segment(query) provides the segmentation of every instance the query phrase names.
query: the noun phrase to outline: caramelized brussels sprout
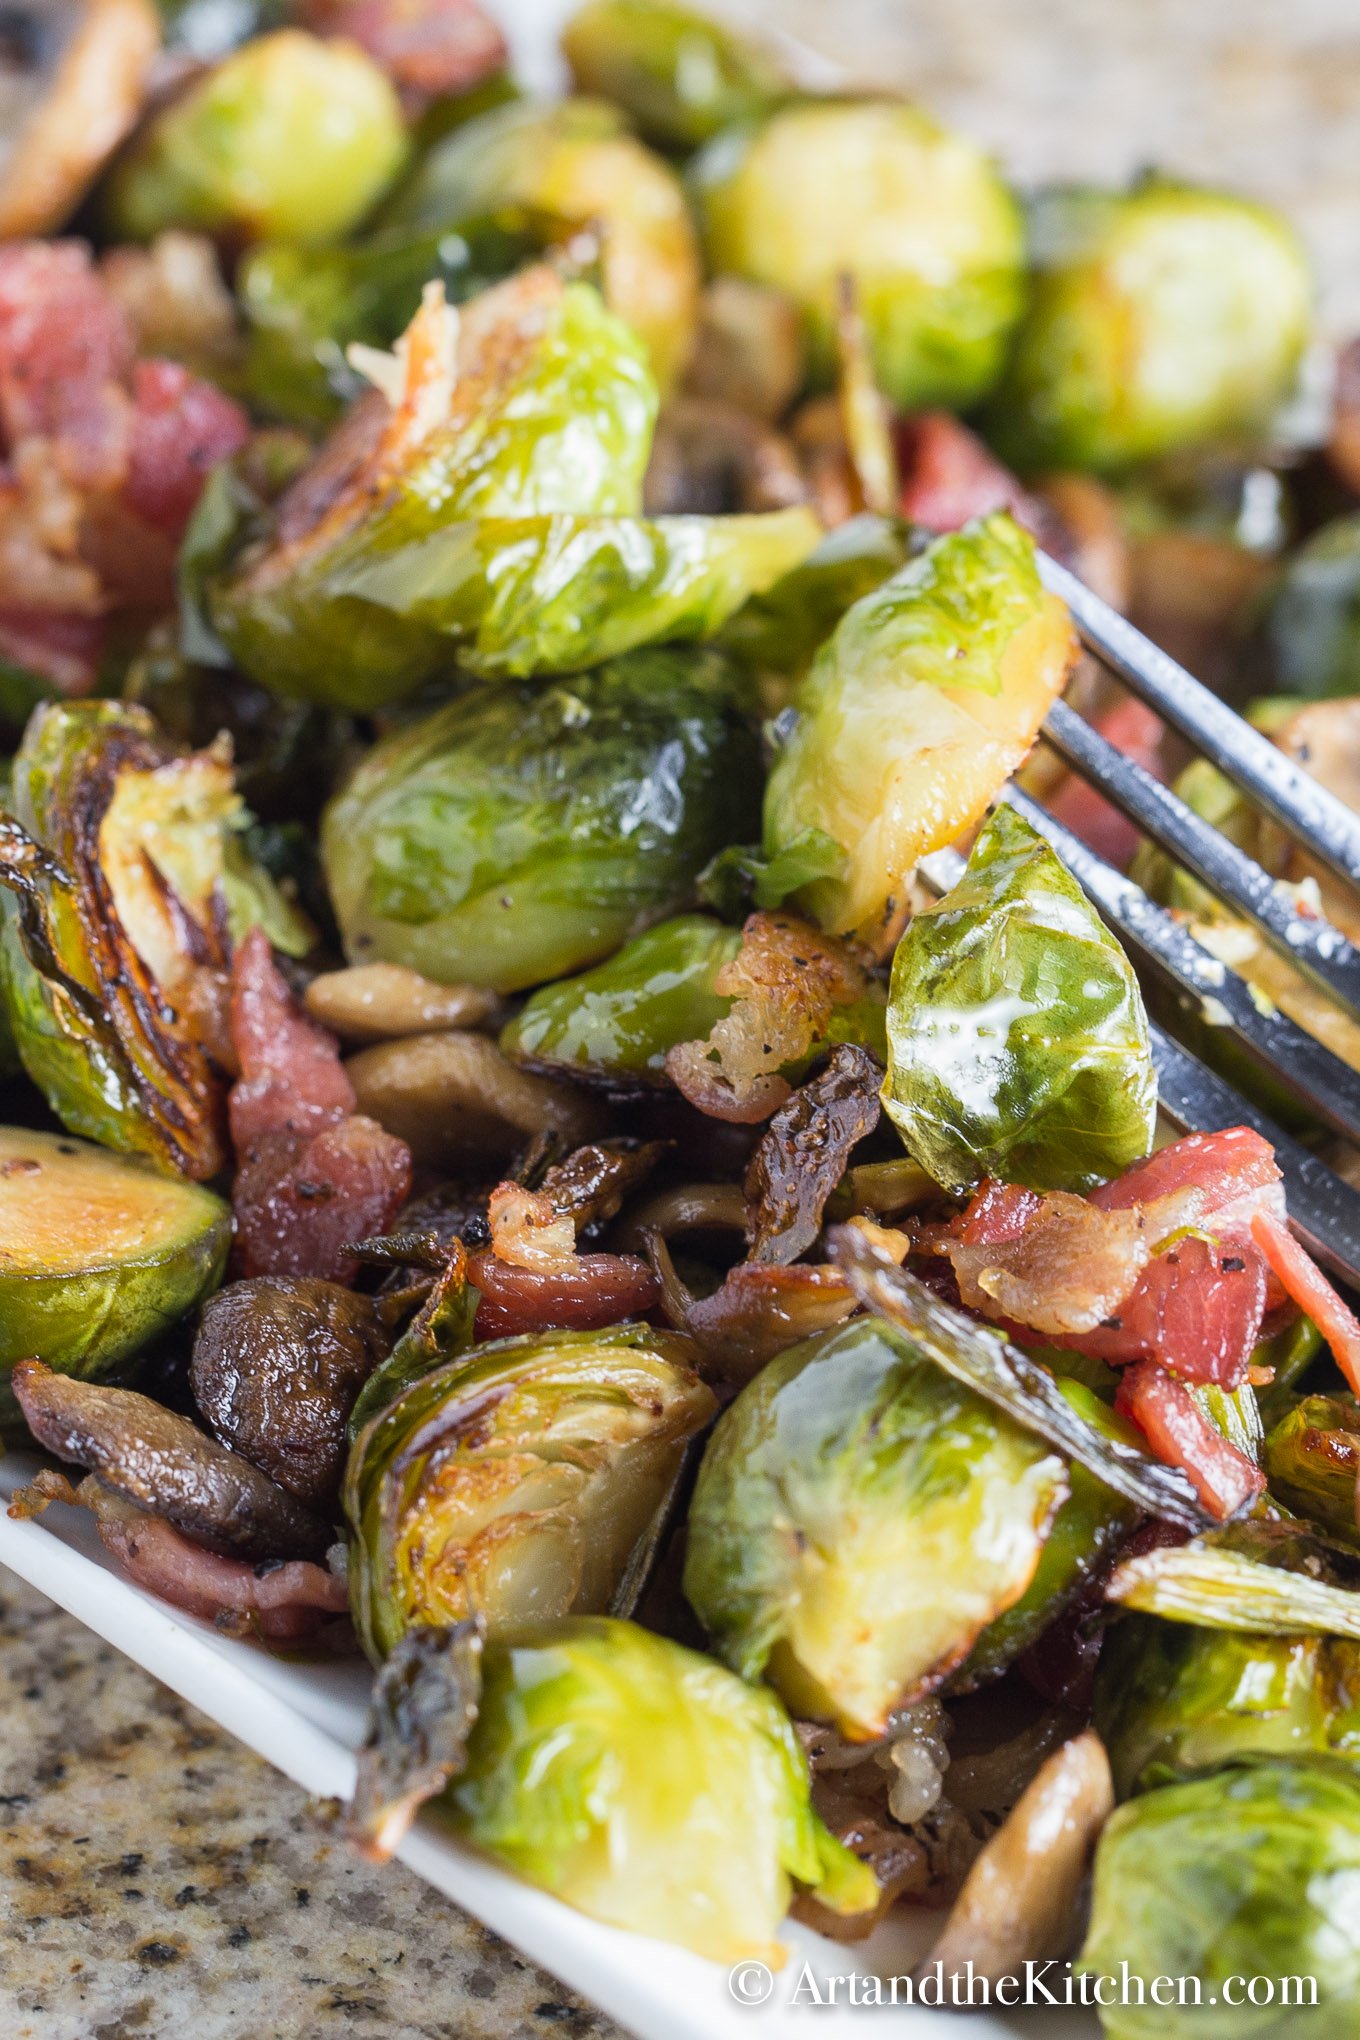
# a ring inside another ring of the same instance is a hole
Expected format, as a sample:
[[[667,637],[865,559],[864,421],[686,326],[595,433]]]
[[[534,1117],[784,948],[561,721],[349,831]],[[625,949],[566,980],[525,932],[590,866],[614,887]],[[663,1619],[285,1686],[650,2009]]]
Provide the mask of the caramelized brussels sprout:
[[[796,1882],[834,1912],[871,1911],[879,1890],[872,1871],[831,1835],[812,1811],[805,1761],[788,1719],[771,1693],[748,1686],[702,1656],[629,1623],[582,1618],[537,1629],[486,1650],[479,1717],[468,1744],[466,1768],[445,1800],[460,1831],[525,1877],[596,1918],[683,1945],[722,1963],[753,1957],[778,1964],[785,1953],[774,1938]]]
[[[1106,1636],[1097,1670],[1095,1719],[1112,1764],[1120,1797],[1255,1756],[1305,1757],[1315,1753],[1348,1757],[1360,1764],[1360,1645],[1349,1639],[1310,1636],[1264,1636],[1174,1623],[1135,1613],[1124,1616]]]
[[[749,1679],[765,1674],[797,1714],[832,1720],[852,1739],[883,1735],[891,1712],[930,1691],[964,1659],[990,1621],[1019,1600],[1034,1576],[1046,1534],[1070,1488],[1062,1458],[944,1374],[912,1342],[879,1321],[860,1319],[783,1352],[755,1377],[721,1418],[704,1458],[689,1518],[684,1590],[725,1661]]]
[[[457,323],[436,283],[393,357],[369,361],[397,408],[364,398],[278,506],[272,536],[255,541],[210,590],[211,623],[236,659],[272,690],[359,713],[397,700],[453,663],[489,676],[525,677],[581,669],[647,641],[711,636],[751,592],[767,587],[816,543],[816,521],[806,509],[746,517],[637,519],[657,396],[636,342],[587,284],[567,284],[540,266],[473,301]]]
[[[826,534],[809,556],[762,594],[754,595],[733,617],[721,633],[721,643],[759,672],[798,678],[848,610],[903,568],[909,557],[909,527],[898,520],[862,513]]]
[[[376,1663],[413,1624],[446,1625],[477,1614],[494,1640],[527,1621],[607,1609],[634,1548],[663,1504],[689,1439],[710,1420],[715,1399],[691,1369],[689,1342],[644,1326],[618,1326],[604,1331],[552,1332],[504,1339],[482,1347],[408,1384],[367,1422],[353,1442],[343,1500],[352,1532],[351,1605],[360,1639]]]
[[[958,886],[914,918],[895,953],[888,1013],[889,1060],[883,1101],[912,1155],[943,1187],[959,1195],[989,1176],[1047,1190],[1086,1191],[1146,1156],[1155,1130],[1157,1089],[1146,1013],[1137,979],[1120,946],[1051,849],[1014,810],[1003,804],[983,827]]]
[[[667,1052],[678,1043],[704,1037],[731,1005],[713,986],[717,973],[736,956],[742,943],[739,931],[703,914],[686,914],[664,921],[627,942],[616,954],[581,975],[542,986],[502,1031],[501,1048],[509,1055],[535,1065],[560,1066],[604,1079],[663,1082]]]
[[[646,140],[665,149],[687,150],[703,144],[725,127],[760,115],[789,91],[788,82],[780,67],[761,49],[680,0],[587,0],[563,29],[562,43],[577,89],[621,104]]]
[[[0,1421],[16,1414],[7,1374],[19,1359],[35,1355],[55,1371],[99,1380],[123,1371],[129,1358],[199,1302],[218,1282],[225,1264],[232,1229],[227,1206],[207,1189],[168,1177],[145,1163],[72,1138],[13,1128],[0,1128],[0,1371]]]
[[[1323,1767],[1276,1761],[1227,1771],[1146,1794],[1114,1813],[1097,1851],[1092,1919],[1078,1967],[1088,1974],[1145,1979],[1175,1978],[1181,1990],[1111,2003],[1108,1991],[1102,2016],[1108,2040],[1336,2040],[1360,2019],[1360,1918],[1354,1900],[1360,1873],[1360,1777]]]
[[[1000,512],[943,537],[847,611],[795,695],[793,723],[777,752],[765,796],[764,844],[772,859],[805,845],[822,850],[824,875],[800,886],[796,897],[830,933],[853,931],[876,947],[895,936],[903,890],[920,857],[953,841],[975,822],[1028,751],[1051,701],[1061,689],[1076,653],[1068,613],[1039,583],[1032,540]]]
[[[305,242],[334,239],[358,222],[384,192],[406,160],[407,142],[398,99],[386,75],[351,41],[322,41],[296,29],[284,29],[248,43],[213,67],[155,114],[123,156],[110,179],[107,208],[110,229],[120,239],[148,240],[165,228],[181,227],[223,234],[237,241],[278,236]]]
[[[715,139],[694,166],[693,177],[712,267],[778,287],[803,307],[816,371],[828,384],[833,376],[836,279],[849,273],[870,335],[879,386],[898,408],[971,405],[987,393],[1001,369],[1006,342],[1022,308],[1024,284],[1024,229],[1018,207],[984,152],[912,106],[889,100],[821,100],[787,104],[761,125],[738,128]]]
[[[554,686],[483,685],[379,743],[326,812],[322,853],[349,956],[407,964],[439,982],[464,981],[506,991],[544,982],[608,955],[642,923],[680,902],[709,856],[748,829],[760,794],[756,742],[741,713],[741,685],[718,653],[659,649],[640,652]]]
[[[464,124],[432,149],[381,216],[384,227],[449,229],[503,207],[523,207],[596,232],[601,236],[600,271],[606,302],[643,340],[659,384],[666,390],[678,376],[694,343],[700,282],[700,255],[683,188],[673,172],[630,133],[617,110],[598,100],[572,99],[553,106],[519,102],[499,107]]]
[[[1310,329],[1312,288],[1305,254],[1289,226],[1269,208],[1232,196],[1150,175],[1124,194],[1085,189],[1058,189],[1040,200],[1030,227],[1037,274],[1006,373],[991,411],[992,432],[1004,456],[1026,469],[1087,468],[1110,473],[1177,450],[1259,432],[1289,389]]]
[[[1360,1405],[1354,1397],[1312,1395],[1299,1400],[1280,1419],[1266,1437],[1264,1461],[1272,1492],[1287,1506],[1325,1526],[1332,1536],[1349,1544],[1360,1544],[1360,1529],[1357,1525],[1358,1481],[1360,1477]]]
[[[14,762],[13,819],[0,819],[0,882],[13,896],[0,919],[0,981],[19,1056],[63,1123],[112,1147],[146,1153],[161,1165],[207,1180],[223,1165],[224,1078],[216,1058],[226,957],[223,930],[237,938],[258,922],[285,946],[308,948],[311,937],[239,843],[243,812],[227,756],[218,748],[183,756],[161,736],[146,711],[130,704],[93,701],[47,705],[34,714]]]

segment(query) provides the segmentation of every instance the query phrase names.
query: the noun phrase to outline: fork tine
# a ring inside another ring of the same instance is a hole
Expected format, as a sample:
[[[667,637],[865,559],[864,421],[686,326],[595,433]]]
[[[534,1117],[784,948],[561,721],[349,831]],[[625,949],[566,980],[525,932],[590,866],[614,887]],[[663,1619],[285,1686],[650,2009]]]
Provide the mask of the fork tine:
[[[1344,1138],[1360,1142],[1360,1075],[1284,1014],[1257,999],[1250,987],[1203,947],[1173,917],[1149,899],[1134,882],[1112,868],[1022,790],[1011,785],[1003,796],[1051,845],[1140,964],[1151,968],[1181,999],[1190,1003],[1275,1081],[1285,1084],[1311,1113]]]
[[[1360,817],[1322,786],[1053,559],[1041,552],[1037,560],[1045,587],[1065,600],[1083,641],[1128,687],[1200,750],[1290,834],[1346,882],[1360,889]]]
[[[1283,1175],[1290,1225],[1310,1253],[1337,1277],[1360,1288],[1360,1194],[1155,1023],[1151,1027],[1154,1064],[1157,1070],[1159,1107],[1182,1132],[1211,1132],[1237,1125],[1249,1125],[1273,1146]],[[933,891],[942,894],[954,886],[964,871],[964,860],[956,851],[944,850],[923,858],[919,871]]]
[[[1052,707],[1043,731],[1052,748],[1227,904],[1256,923],[1278,951],[1328,993],[1360,1016],[1360,953],[1328,920],[1299,913],[1289,893],[1256,863],[1133,760],[1128,759],[1062,701]]]

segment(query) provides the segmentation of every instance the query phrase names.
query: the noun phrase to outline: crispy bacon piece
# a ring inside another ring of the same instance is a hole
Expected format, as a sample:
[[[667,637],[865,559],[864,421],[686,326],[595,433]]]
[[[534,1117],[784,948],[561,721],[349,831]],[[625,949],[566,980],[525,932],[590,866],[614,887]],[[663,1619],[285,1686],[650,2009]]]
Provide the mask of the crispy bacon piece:
[[[408,118],[416,118],[435,99],[464,93],[505,66],[509,54],[500,28],[474,0],[305,0],[301,15],[306,26],[322,35],[342,35],[357,41],[393,79]]]
[[[1037,535],[1049,517],[1043,506],[1026,491],[1016,476],[994,457],[979,437],[948,411],[925,411],[899,421],[896,434],[902,480],[901,515],[935,533],[955,530],[973,518],[1006,508]]]
[[[991,1212],[1007,1228],[1001,1237],[985,1236],[979,1213],[965,1220],[964,1236],[944,1243],[965,1306],[991,1316],[1011,1319],[1056,1339],[1093,1330],[1124,1301],[1149,1261],[1149,1228],[1140,1208],[1104,1213],[1082,1197],[1056,1192],[1037,1197],[1024,1191],[1024,1221],[1016,1227],[1021,1207],[991,1199]]]
[[[660,1288],[653,1270],[638,1257],[601,1254],[573,1256],[570,1262],[551,1268],[530,1268],[501,1259],[493,1249],[472,1255],[468,1277],[481,1294],[474,1325],[478,1340],[531,1331],[574,1328],[594,1329],[640,1317],[656,1306]]]
[[[1327,452],[1332,466],[1349,489],[1360,495],[1360,339],[1352,339],[1340,352],[1337,362],[1332,432]]]
[[[1226,1520],[1247,1505],[1265,1486],[1265,1475],[1208,1421],[1186,1387],[1152,1359],[1135,1362],[1121,1376],[1115,1411],[1129,1419],[1145,1436],[1154,1455],[1168,1465],[1180,1467],[1189,1477],[1206,1509],[1219,1520]]]
[[[61,443],[63,469],[73,483],[96,487],[115,485],[122,474],[129,405],[123,385],[132,367],[135,345],[131,323],[92,267],[88,248],[79,241],[19,241],[0,247],[0,429],[9,448],[26,438],[41,436]]]
[[[647,1246],[660,1283],[660,1304],[669,1323],[697,1339],[716,1375],[735,1388],[749,1380],[778,1352],[848,1318],[858,1306],[851,1285],[835,1266],[799,1262],[785,1267],[746,1261],[732,1268],[714,1294],[696,1299],[679,1278],[665,1240],[652,1232]]]
[[[1070,774],[1047,801],[1051,813],[1109,864],[1122,871],[1127,867],[1140,840],[1138,828],[1076,772]],[[1126,698],[1095,719],[1095,727],[1115,749],[1162,781],[1166,777],[1160,748],[1165,728],[1154,712],[1136,698]]]
[[[1293,1302],[1316,1325],[1354,1394],[1360,1395],[1360,1322],[1278,1216],[1262,1209],[1252,1219],[1252,1237]]]
[[[97,682],[107,629],[103,617],[49,612],[6,605],[0,607],[0,658],[22,667],[48,681],[63,695],[78,696],[88,693]]]
[[[121,495],[125,504],[147,523],[177,540],[183,535],[210,469],[239,450],[248,438],[248,421],[240,406],[172,360],[150,360],[137,363],[132,374],[133,413],[127,475]]]
[[[734,1000],[730,1012],[715,1024],[706,1040],[679,1044],[667,1054],[666,1072],[688,1102],[711,1117],[745,1125],[765,1121],[790,1098],[792,1087],[782,1073],[783,1066],[806,1055],[826,1032],[836,1007],[854,1003],[865,995],[869,979],[852,949],[790,913],[757,913],[747,918],[738,955],[716,973],[715,991]]]
[[[411,1151],[370,1119],[354,1113],[355,1097],[333,1037],[305,1016],[290,995],[262,931],[256,927],[242,942],[232,963],[231,1036],[241,1074],[229,1097],[229,1118],[239,1166],[234,1191],[238,1253],[243,1275],[315,1275],[331,1281],[352,1282],[358,1266],[349,1248],[362,1238],[388,1231],[410,1191]]]

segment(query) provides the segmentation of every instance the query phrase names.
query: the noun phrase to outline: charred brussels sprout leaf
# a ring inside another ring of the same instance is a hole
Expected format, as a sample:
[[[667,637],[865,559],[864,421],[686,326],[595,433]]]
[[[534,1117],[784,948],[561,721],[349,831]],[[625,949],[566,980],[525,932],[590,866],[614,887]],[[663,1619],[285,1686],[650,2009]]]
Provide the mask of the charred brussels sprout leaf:
[[[963,878],[951,892],[912,921],[895,954],[888,1015],[889,1059],[883,1102],[914,1158],[944,1187],[959,1195],[990,1175],[1043,1190],[1083,1191],[1118,1174],[1149,1152],[1155,1123],[1156,1089],[1147,1019],[1137,980],[1123,952],[1050,848],[1015,811],[1003,805],[980,834]]]
[[[1156,1790],[1118,1810],[1104,1831],[1097,1854],[1092,1922],[1078,1965],[1087,1974],[1119,1976],[1124,1962],[1135,1977],[1199,1980],[1199,2002],[1155,2003],[1107,2005],[1102,2017],[1109,2040],[1338,2040],[1360,2021],[1360,1778],[1326,1768],[1271,1761]],[[1240,1986],[1223,1989],[1233,1977],[1271,1979],[1273,2009],[1247,2002]],[[1316,1982],[1316,2007],[1310,2008],[1307,1986],[1297,1993],[1300,1978]],[[1288,1995],[1281,1986],[1288,1977],[1297,1988]]]
[[[13,819],[0,818],[0,882],[11,896],[0,919],[0,978],[14,1038],[24,1066],[65,1125],[115,1148],[138,1151],[190,1176],[209,1179],[222,1166],[224,1079],[210,1049],[227,956],[223,930],[237,937],[258,921],[277,936],[299,932],[295,917],[240,845],[245,816],[226,756],[216,748],[183,756],[162,737],[146,711],[126,703],[49,704],[33,717],[14,762]]]
[[[764,810],[764,844],[772,859],[813,835],[840,849],[842,872],[801,886],[797,897],[829,933],[856,932],[878,944],[893,932],[901,890],[922,856],[954,840],[981,817],[1000,786],[1025,756],[1076,655],[1068,613],[1040,586],[1031,539],[1004,514],[995,514],[942,538],[847,611],[796,693],[792,725],[774,759]]]
[[[1265,1444],[1265,1465],[1272,1492],[1292,1509],[1325,1526],[1332,1536],[1351,1544],[1360,1543],[1360,1530],[1357,1526],[1357,1482],[1360,1477],[1360,1404],[1352,1397],[1307,1396],[1295,1404],[1270,1431]]]
[[[789,1721],[772,1693],[747,1686],[699,1654],[622,1621],[576,1619],[488,1647],[484,1657],[481,1709],[468,1746],[466,1769],[446,1799],[460,1830],[522,1875],[593,1917],[686,1946],[716,1961],[783,1957],[774,1937],[796,1882],[839,1913],[868,1912],[878,1900],[875,1876],[821,1825],[811,1807],[805,1762]]]
[[[868,330],[879,384],[899,409],[929,405],[968,406],[987,393],[1001,367],[1007,339],[1021,311],[1024,285],[1024,230],[1017,205],[983,151],[919,110],[893,100],[805,101],[778,109],[763,125],[745,126],[718,137],[694,166],[693,177],[712,266],[785,291],[804,311],[816,369],[829,382],[833,366],[837,281],[848,271]]]
[[[1020,1599],[1032,1580],[1052,1519],[1069,1491],[1065,1467],[1058,1454],[945,1375],[903,1335],[873,1320],[858,1320],[781,1353],[753,1379],[718,1423],[701,1469],[689,1520],[685,1591],[726,1662],[748,1679],[766,1675],[796,1713],[834,1721],[853,1738],[881,1736],[893,1710],[931,1690],[965,1657],[989,1622]]]
[[[718,972],[738,954],[740,932],[702,914],[685,914],[663,922],[626,943],[617,954],[579,976],[541,987],[503,1031],[500,1044],[507,1054],[532,1064],[557,1065],[602,1078],[660,1083],[664,1079],[666,1054],[676,1044],[705,1036],[731,1005],[713,986]]]
[[[759,759],[731,670],[717,654],[654,649],[548,687],[482,685],[382,742],[366,759],[324,817],[323,849],[335,906],[350,957],[403,963],[440,982],[471,982],[506,991],[544,982],[608,955],[642,923],[681,901],[709,856],[746,829],[759,797]]]
[[[578,90],[616,102],[631,116],[644,138],[662,148],[684,150],[700,146],[726,126],[758,116],[790,90],[780,67],[760,47],[741,39],[703,13],[676,0],[587,0],[563,30],[562,43]]]
[[[116,238],[147,241],[167,227],[197,229],[241,240],[278,236],[305,241],[325,241],[343,233],[369,211],[404,164],[408,145],[397,96],[387,76],[354,42],[321,40],[289,28],[251,42],[212,67],[151,118],[113,172],[108,195],[108,221]]]
[[[617,110],[597,100],[573,99],[551,107],[521,102],[502,106],[466,123],[431,150],[382,215],[383,227],[448,229],[502,207],[523,207],[599,233],[601,286],[612,310],[638,333],[663,389],[675,380],[690,353],[697,323],[700,276],[699,251],[684,191],[673,171],[632,135]]]
[[[16,1408],[8,1387],[8,1371],[19,1359],[35,1355],[55,1371],[97,1380],[124,1372],[128,1359],[202,1299],[220,1279],[230,1241],[230,1212],[222,1200],[201,1187],[170,1178],[139,1158],[122,1157],[82,1141],[19,1129],[0,1128],[0,1366],[6,1381],[0,1396],[0,1419],[12,1420]]]
[[[370,1419],[353,1444],[343,1498],[354,1541],[351,1556],[351,1604],[360,1639],[377,1662],[412,1625],[444,1625],[476,1615],[494,1639],[528,1620],[606,1609],[636,1546],[665,1500],[686,1444],[714,1413],[714,1397],[691,1369],[688,1341],[639,1325],[601,1331],[555,1332],[499,1340],[415,1380]]]
[[[1037,276],[992,417],[994,435],[1007,457],[1030,469],[1072,467],[1111,471],[1191,446],[1259,431],[1288,390],[1309,331],[1312,293],[1306,258],[1290,227],[1268,208],[1231,196],[1150,177],[1125,194],[1078,189],[1057,190],[1040,201],[1031,227]]]
[[[350,343],[390,347],[416,313],[425,283],[440,279],[450,302],[461,303],[513,272],[564,230],[510,209],[499,216],[442,228],[384,230],[351,245],[315,249],[292,241],[271,242],[251,251],[238,272],[237,287],[250,331],[246,376],[251,397],[271,415],[305,424],[327,424],[367,387],[346,356]]]

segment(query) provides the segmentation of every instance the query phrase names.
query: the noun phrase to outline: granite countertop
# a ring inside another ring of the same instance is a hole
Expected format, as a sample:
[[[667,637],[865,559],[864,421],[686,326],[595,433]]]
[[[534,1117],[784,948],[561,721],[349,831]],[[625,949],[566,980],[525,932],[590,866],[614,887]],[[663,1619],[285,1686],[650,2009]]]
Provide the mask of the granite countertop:
[[[32,1590],[0,1571],[0,2035],[12,2040],[321,2040],[345,2033],[392,2040],[541,2040],[556,2034],[614,2040],[619,2031],[397,1864],[378,1872],[350,1856],[313,1825],[296,1788]],[[1052,0],[1040,11],[1007,0],[821,0],[727,0],[733,15],[785,27],[871,83],[898,83],[990,143],[1024,182],[1056,176],[1120,177],[1147,161],[1238,185],[1284,204],[1305,232],[1323,278],[1323,314],[1333,330],[1360,327],[1360,187],[1353,152],[1360,121],[1360,18],[1344,0]]]

